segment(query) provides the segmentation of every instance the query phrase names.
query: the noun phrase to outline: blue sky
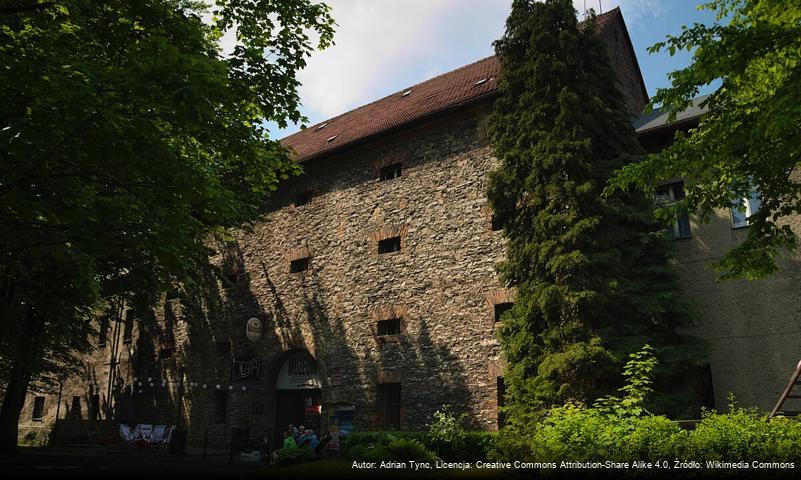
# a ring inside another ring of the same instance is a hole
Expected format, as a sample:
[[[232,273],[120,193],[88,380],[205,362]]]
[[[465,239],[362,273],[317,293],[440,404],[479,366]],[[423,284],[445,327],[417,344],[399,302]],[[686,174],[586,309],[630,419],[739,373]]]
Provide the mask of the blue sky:
[[[502,35],[512,0],[327,0],[338,26],[334,46],[311,57],[305,70],[300,73],[302,112],[312,125],[432,77],[493,54],[491,43]],[[686,51],[671,57],[666,52],[649,55],[646,49],[669,34],[679,34],[682,26],[697,22],[710,24],[714,19],[713,12],[696,10],[699,0],[586,0],[586,8],[606,11],[619,5],[626,21],[649,94],[653,95],[657,88],[668,86],[667,73],[687,65],[692,57]],[[292,125],[283,131],[274,124],[267,124],[271,138],[282,138],[299,130],[300,125]],[[583,12],[585,0],[572,0],[576,9]]]

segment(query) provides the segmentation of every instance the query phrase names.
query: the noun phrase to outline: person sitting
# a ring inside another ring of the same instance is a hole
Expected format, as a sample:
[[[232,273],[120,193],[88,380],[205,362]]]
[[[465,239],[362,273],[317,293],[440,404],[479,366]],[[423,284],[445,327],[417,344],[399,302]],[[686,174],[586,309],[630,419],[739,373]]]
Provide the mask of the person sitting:
[[[310,429],[305,429],[304,434],[299,443],[299,446],[304,447],[308,447],[314,450],[319,442],[319,440],[314,431]]]
[[[273,451],[270,457],[271,464],[275,463],[278,457],[280,451],[289,449],[297,447],[292,430],[289,429],[283,433],[283,442],[281,448]]]
[[[304,437],[304,435],[305,427],[302,425],[297,428],[297,430],[295,434],[295,441],[299,446],[301,442]]]

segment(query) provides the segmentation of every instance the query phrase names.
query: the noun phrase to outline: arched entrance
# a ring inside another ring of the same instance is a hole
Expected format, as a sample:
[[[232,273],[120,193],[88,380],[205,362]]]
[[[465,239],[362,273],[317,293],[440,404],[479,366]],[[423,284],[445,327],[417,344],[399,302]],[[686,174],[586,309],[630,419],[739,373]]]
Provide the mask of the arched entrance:
[[[321,392],[322,384],[316,361],[306,350],[293,350],[286,353],[278,367],[275,384],[276,401],[274,431],[274,444],[278,447],[283,439],[283,432],[287,430],[288,425],[292,424],[296,427],[302,425],[319,432],[321,423]]]

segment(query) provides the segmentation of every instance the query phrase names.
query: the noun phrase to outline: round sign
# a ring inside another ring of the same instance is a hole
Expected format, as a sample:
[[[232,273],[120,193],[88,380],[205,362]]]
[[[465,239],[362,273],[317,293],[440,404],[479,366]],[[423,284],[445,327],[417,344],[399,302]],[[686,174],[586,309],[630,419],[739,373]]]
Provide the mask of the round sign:
[[[262,339],[263,333],[263,325],[261,320],[257,318],[253,317],[248,320],[246,324],[246,335],[248,339],[253,342],[256,342]]]

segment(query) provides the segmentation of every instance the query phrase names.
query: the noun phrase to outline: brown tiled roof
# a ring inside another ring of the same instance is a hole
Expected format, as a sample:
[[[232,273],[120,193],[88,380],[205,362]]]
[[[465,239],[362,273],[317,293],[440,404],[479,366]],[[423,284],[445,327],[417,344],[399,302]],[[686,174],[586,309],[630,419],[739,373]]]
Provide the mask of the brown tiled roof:
[[[283,139],[281,143],[295,151],[297,161],[302,162],[338,149],[432,114],[495,94],[500,65],[494,55],[428,80],[302,130]],[[599,30],[603,30],[619,12],[617,8],[597,16]]]

